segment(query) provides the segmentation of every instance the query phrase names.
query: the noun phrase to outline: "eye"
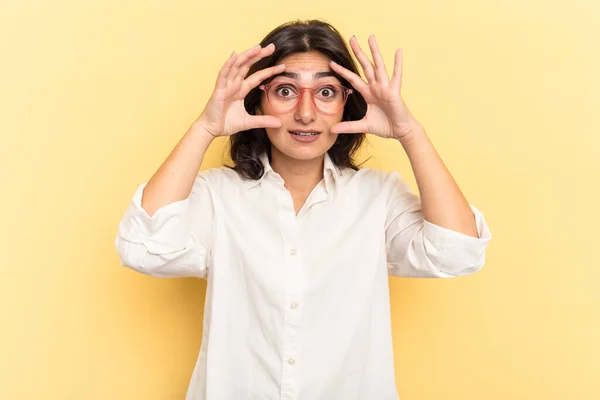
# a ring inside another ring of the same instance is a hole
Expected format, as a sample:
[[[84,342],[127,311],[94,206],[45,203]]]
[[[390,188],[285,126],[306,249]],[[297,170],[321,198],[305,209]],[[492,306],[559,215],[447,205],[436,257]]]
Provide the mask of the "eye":
[[[279,85],[274,87],[274,91],[277,96],[285,98],[294,97],[297,93],[297,91],[295,87],[290,85]]]
[[[333,86],[325,86],[318,89],[317,95],[321,98],[328,99],[335,98],[338,93],[338,89]]]

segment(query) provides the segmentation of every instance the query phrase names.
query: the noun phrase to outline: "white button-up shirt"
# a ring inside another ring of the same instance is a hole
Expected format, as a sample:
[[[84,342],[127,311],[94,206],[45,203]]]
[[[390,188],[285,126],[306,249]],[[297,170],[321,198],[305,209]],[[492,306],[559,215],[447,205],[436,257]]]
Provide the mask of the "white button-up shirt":
[[[419,199],[395,171],[391,173],[365,168],[358,171],[337,168],[326,154],[324,165],[324,178],[314,189],[296,216],[292,198],[279,174],[271,169],[267,156],[262,156],[265,172],[260,180],[246,181],[230,168],[213,168],[199,172],[189,198],[163,206],[151,218],[140,205],[145,184],[140,185],[120,224],[115,243],[123,265],[145,274],[160,277],[178,277],[193,276],[207,279],[202,344],[187,394],[186,400],[397,400],[392,345],[388,276],[442,278],[471,274],[484,266],[486,246],[491,237],[482,213],[472,206],[479,237],[473,237],[437,226],[424,220]]]

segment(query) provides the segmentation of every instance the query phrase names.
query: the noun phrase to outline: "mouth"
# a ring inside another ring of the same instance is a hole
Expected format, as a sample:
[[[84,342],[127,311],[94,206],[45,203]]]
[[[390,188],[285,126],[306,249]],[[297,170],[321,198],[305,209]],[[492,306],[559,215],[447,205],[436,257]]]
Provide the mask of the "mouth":
[[[321,133],[322,132],[314,131],[288,131],[290,134],[292,139],[297,142],[302,143],[310,143],[314,142],[318,140]]]
[[[320,132],[316,131],[289,131],[289,133],[296,136],[305,137],[309,137],[316,136],[320,134]]]

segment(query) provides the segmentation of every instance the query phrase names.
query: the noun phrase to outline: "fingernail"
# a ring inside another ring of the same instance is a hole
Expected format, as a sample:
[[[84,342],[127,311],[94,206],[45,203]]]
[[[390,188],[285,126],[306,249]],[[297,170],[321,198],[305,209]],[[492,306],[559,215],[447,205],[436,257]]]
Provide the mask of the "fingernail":
[[[271,43],[267,46],[265,47],[274,47],[275,46],[274,43]]]
[[[285,66],[285,64],[283,63],[281,64],[279,64],[278,67]]]

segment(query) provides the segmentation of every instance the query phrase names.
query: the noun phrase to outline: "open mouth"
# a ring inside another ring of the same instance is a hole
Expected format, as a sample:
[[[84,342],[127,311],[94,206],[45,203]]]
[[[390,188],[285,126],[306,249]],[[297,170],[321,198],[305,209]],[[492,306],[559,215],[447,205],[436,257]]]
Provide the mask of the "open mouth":
[[[288,131],[293,135],[294,135],[302,137],[309,137],[316,136],[320,134],[320,132],[300,132]]]
[[[290,134],[292,139],[297,142],[302,143],[311,143],[316,142],[319,138],[321,132],[315,131],[305,131],[303,132],[299,131],[289,131]]]

